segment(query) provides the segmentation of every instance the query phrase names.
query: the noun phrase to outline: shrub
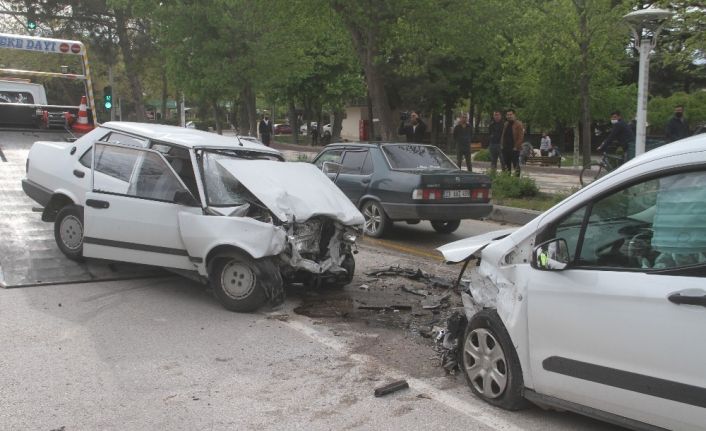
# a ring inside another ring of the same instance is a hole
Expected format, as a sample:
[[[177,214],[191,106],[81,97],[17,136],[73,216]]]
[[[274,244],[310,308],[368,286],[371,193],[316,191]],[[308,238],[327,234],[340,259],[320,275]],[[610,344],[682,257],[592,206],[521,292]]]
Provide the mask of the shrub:
[[[534,180],[529,177],[517,177],[505,172],[499,173],[491,173],[490,175],[492,179],[492,192],[494,198],[513,198],[534,197],[540,192]]]
[[[490,154],[488,149],[481,149],[474,154],[473,159],[475,161],[482,161],[487,162],[491,161]]]

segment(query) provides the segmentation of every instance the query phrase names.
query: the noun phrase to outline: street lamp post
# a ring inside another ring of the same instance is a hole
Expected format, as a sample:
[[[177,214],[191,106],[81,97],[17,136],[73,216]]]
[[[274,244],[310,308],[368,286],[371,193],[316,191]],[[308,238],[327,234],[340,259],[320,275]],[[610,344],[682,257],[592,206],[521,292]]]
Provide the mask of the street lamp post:
[[[665,21],[673,15],[671,11],[663,9],[651,8],[651,7],[626,14],[623,18],[630,26],[634,37],[636,46],[639,50],[639,66],[638,89],[636,134],[635,149],[635,156],[645,153],[646,131],[647,105],[649,74],[649,58],[651,50],[656,46],[658,35]]]

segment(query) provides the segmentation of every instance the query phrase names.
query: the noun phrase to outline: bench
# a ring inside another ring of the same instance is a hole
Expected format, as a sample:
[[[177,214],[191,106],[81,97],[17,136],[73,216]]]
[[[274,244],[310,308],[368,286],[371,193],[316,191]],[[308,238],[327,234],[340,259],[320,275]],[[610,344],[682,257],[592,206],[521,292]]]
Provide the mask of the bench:
[[[539,166],[554,166],[561,167],[561,156],[531,156],[526,159],[526,165]]]
[[[470,145],[471,153],[477,152],[478,151],[482,149],[482,145],[481,142],[472,142]]]

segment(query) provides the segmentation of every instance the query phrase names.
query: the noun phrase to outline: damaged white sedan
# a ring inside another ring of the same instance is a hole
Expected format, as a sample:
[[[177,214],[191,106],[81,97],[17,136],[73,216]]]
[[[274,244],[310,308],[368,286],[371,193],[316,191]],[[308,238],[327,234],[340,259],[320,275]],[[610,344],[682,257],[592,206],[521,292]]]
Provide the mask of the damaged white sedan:
[[[268,300],[274,304],[284,301],[284,283],[299,282],[343,286],[352,280],[355,268],[352,248],[364,222],[362,215],[336,186],[314,166],[306,163],[285,163],[280,152],[247,139],[230,138],[191,129],[135,123],[110,122],[103,125],[73,142],[36,142],[31,149],[27,163],[27,177],[23,182],[24,192],[44,207],[42,220],[55,223],[55,238],[60,249],[69,258],[77,260],[87,257],[160,266],[211,284],[218,299],[229,310],[246,312],[255,310]]]
[[[439,248],[447,262],[467,262],[477,257],[479,279],[464,282],[463,301],[469,325],[458,336],[458,363],[472,391],[491,404],[508,409],[520,409],[528,400],[541,406],[574,411],[634,429],[705,430],[706,420],[706,201],[706,136],[700,135],[657,148],[629,162],[607,176],[581,190],[522,227],[461,240]]]

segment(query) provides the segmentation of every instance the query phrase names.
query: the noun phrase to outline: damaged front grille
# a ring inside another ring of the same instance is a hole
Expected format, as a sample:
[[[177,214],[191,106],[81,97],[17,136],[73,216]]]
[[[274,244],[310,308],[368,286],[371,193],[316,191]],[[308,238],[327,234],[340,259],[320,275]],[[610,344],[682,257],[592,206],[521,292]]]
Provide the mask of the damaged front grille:
[[[291,248],[291,254],[288,258],[289,262],[293,267],[303,269],[310,272],[320,274],[330,270],[339,269],[345,254],[344,249],[349,245],[343,245],[344,226],[328,218],[314,218],[302,223],[296,223],[290,226],[288,237]]]

